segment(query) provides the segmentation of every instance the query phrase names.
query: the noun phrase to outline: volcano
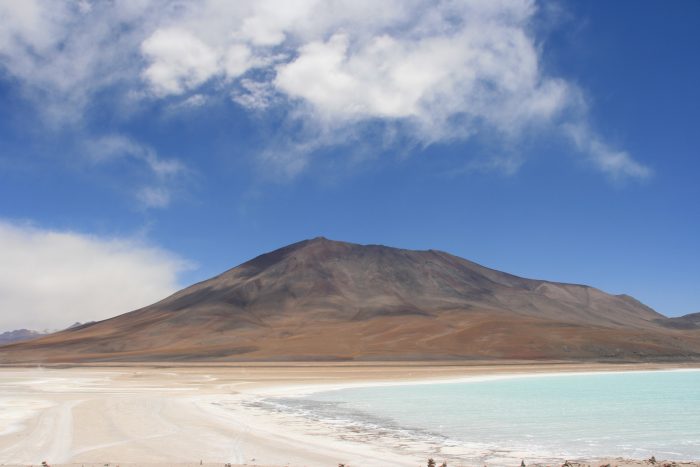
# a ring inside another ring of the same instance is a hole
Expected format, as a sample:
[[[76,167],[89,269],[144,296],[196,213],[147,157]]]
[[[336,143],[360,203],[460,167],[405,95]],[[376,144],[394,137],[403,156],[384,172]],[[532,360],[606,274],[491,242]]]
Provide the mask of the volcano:
[[[271,361],[522,360],[683,360],[700,358],[700,328],[688,325],[681,326],[628,295],[612,295],[588,286],[529,279],[494,270],[438,250],[416,251],[376,245],[362,245],[317,238],[299,242],[260,256],[212,278],[182,290],[150,306],[103,321],[80,326],[48,336],[0,348],[0,362],[53,363],[61,362],[148,361]]]

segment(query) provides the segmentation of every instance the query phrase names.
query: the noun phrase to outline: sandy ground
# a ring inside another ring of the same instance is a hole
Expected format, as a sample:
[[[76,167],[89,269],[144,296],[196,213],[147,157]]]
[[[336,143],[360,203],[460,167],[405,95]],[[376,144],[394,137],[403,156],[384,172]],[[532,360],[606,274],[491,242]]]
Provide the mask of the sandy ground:
[[[210,465],[309,466],[413,466],[425,465],[427,457],[434,456],[439,463],[446,457],[450,466],[463,465],[451,460],[449,449],[435,454],[435,447],[418,443],[396,444],[334,432],[289,414],[270,413],[250,403],[270,395],[297,394],[325,388],[410,381],[449,380],[486,375],[583,371],[610,371],[670,368],[659,365],[527,364],[515,363],[492,365],[474,363],[467,366],[454,364],[253,364],[227,365],[137,365],[48,368],[0,367],[0,465],[40,465],[43,460],[51,465],[116,466]],[[648,462],[610,459],[580,465],[652,465]],[[509,457],[490,459],[489,465],[521,465],[516,452]],[[564,460],[538,460],[542,465],[562,465]],[[525,459],[529,466],[537,464],[536,459]],[[700,465],[696,462],[675,465]],[[657,465],[668,464],[660,460]]]

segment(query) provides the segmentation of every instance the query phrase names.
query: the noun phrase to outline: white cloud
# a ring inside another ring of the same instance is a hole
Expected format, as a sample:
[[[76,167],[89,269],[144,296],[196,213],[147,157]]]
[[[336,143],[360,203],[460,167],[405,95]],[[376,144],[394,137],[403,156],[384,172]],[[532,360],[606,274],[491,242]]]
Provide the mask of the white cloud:
[[[499,2],[478,0],[432,2],[306,1],[289,2],[262,0],[253,2],[225,2],[183,3],[178,15],[169,18],[142,43],[142,51],[148,64],[142,76],[157,95],[186,93],[215,77],[230,83],[250,70],[263,72],[264,80],[243,78],[232,94],[236,101],[249,108],[261,109],[267,101],[260,99],[261,90],[270,95],[273,90],[305,105],[307,119],[320,119],[323,125],[340,125],[371,118],[407,120],[421,132],[421,138],[428,142],[469,134],[475,121],[486,121],[501,131],[512,133],[533,121],[551,119],[568,104],[569,84],[541,74],[534,40],[526,31],[536,7],[532,1]]]
[[[346,34],[335,34],[328,41],[309,43],[301,48],[295,60],[278,66],[275,84],[282,92],[310,103],[318,115],[325,120],[341,121],[368,118],[404,119],[414,124],[428,141],[435,140],[470,130],[468,122],[482,120],[507,133],[515,132],[535,120],[548,121],[567,105],[568,90],[565,82],[540,76],[534,46],[521,29],[487,24],[465,26],[454,34],[412,38],[397,38],[387,35],[381,35],[351,49],[351,38]],[[454,126],[448,122],[456,116],[461,117],[458,125]]]
[[[272,85],[266,82],[258,82],[248,79],[242,79],[240,83],[240,89],[234,91],[231,96],[233,100],[242,106],[251,110],[261,111],[266,109],[276,102],[277,93]]]
[[[392,131],[401,131],[419,145],[467,139],[480,132],[494,132],[512,143],[525,133],[569,125],[590,127],[579,87],[549,73],[542,67],[541,52],[531,26],[539,5],[533,0],[384,0],[244,0],[238,1],[200,0],[128,2],[58,3],[42,0],[0,3],[0,64],[43,98],[49,111],[58,116],[75,113],[86,106],[95,91],[118,83],[131,91],[131,96],[171,99],[176,97],[187,103],[190,95],[202,96],[191,102],[203,103],[212,93],[228,96],[245,108],[258,112],[275,107],[286,112],[289,119],[303,122],[308,141],[295,141],[295,149],[349,143],[338,136],[361,135],[362,131],[346,131],[352,127],[374,121],[389,123]],[[591,143],[579,144],[572,138],[576,150],[622,176],[639,178],[646,168],[625,151],[612,151],[602,136],[588,130]],[[276,159],[297,168],[306,164],[310,155],[294,150],[304,161],[292,161],[289,156],[264,157],[267,164]]]
[[[145,79],[151,84],[152,88],[158,95],[179,94],[188,89],[195,88],[208,80],[218,72],[219,67],[217,54],[209,46],[187,31],[179,28],[169,28],[158,30],[142,43],[141,49],[145,57],[150,61],[150,65],[143,72]]]
[[[251,52],[249,48],[243,45],[235,44],[230,47],[223,57],[223,67],[225,72],[225,76],[230,79],[236,78],[244,74],[251,66]]]
[[[255,2],[237,2],[236,7],[212,1],[200,10],[187,9],[183,16],[169,19],[168,27],[185,28],[218,52],[218,70],[207,68],[207,80],[218,77],[234,86],[231,97],[245,108],[260,111],[285,100],[293,105],[290,118],[304,121],[308,140],[265,151],[261,159],[267,167],[277,164],[281,174],[297,175],[309,162],[309,149],[347,142],[348,127],[374,120],[393,122],[420,145],[457,139],[466,139],[481,131],[493,131],[514,142],[527,130],[536,131],[565,122],[579,126],[587,126],[585,109],[578,86],[543,71],[538,47],[529,27],[538,6],[531,0],[513,1],[471,0],[431,2],[419,0],[402,2],[318,1],[284,2],[265,0]],[[615,172],[617,177],[643,178],[648,170],[625,152],[611,150],[601,136],[589,131],[590,144],[574,141],[574,147],[608,173]],[[169,79],[145,75],[154,89],[168,88],[175,94],[198,89],[197,80],[190,86],[168,86]],[[243,51],[233,73],[228,71],[225,58],[238,48]],[[261,75],[252,80],[245,75],[250,69]],[[154,54],[148,54],[152,66],[160,61]],[[160,37],[161,29],[150,37]]]
[[[186,108],[195,108],[203,106],[207,103],[207,97],[200,94],[196,94],[189,97],[183,101],[180,105]]]
[[[46,4],[39,0],[27,0],[20,2],[0,2],[0,16],[3,26],[0,30],[0,49],[4,53],[8,53],[12,47],[24,47],[31,48],[40,52],[45,50],[53,44],[55,36],[61,27],[61,23],[65,22],[70,14],[67,4],[56,4],[54,9],[47,9]]]
[[[566,133],[580,151],[588,156],[589,161],[598,169],[613,179],[618,180],[627,178],[642,179],[646,179],[653,175],[653,171],[648,167],[635,161],[626,151],[615,149],[603,141],[583,123],[577,124],[568,124],[564,126]]]
[[[0,331],[22,328],[39,329],[61,329],[73,323],[104,319],[142,307],[165,297],[178,289],[178,274],[189,267],[185,261],[166,251],[138,240],[127,238],[107,238],[66,231],[47,230],[27,225],[0,221]]]
[[[94,93],[115,84],[133,83],[139,71],[139,45],[154,27],[153,21],[157,21],[158,6],[150,2],[129,1],[119,2],[56,2],[49,0],[0,1],[0,67],[18,80],[27,98],[35,102],[50,125],[63,126],[79,122]]]

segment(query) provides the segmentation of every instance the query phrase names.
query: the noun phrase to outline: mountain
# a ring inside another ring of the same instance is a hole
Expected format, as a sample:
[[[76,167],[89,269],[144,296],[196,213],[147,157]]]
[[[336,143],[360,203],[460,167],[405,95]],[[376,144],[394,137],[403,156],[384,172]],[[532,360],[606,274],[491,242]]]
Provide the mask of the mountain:
[[[20,329],[1,333],[0,334],[0,346],[9,344],[21,342],[49,335],[51,331],[46,330],[42,332],[26,329]],[[84,323],[76,322],[67,328],[65,329],[69,330],[86,325]]]
[[[32,341],[0,348],[0,362],[148,361],[333,360],[536,359],[612,359],[619,360],[684,359],[700,357],[700,331],[664,326],[666,317],[627,295],[612,295],[588,286],[529,279],[500,272],[438,250],[414,251],[375,245],[360,245],[317,238],[296,243],[255,258],[213,278],[187,288],[153,305],[104,321],[84,325]]]
[[[45,333],[41,333],[36,331],[25,329],[18,329],[20,330],[9,331],[0,333],[0,345],[4,345],[12,343],[24,341],[37,338],[46,335]]]
[[[683,316],[670,318],[660,319],[658,322],[664,326],[672,328],[683,329],[700,329],[700,312],[694,313]]]

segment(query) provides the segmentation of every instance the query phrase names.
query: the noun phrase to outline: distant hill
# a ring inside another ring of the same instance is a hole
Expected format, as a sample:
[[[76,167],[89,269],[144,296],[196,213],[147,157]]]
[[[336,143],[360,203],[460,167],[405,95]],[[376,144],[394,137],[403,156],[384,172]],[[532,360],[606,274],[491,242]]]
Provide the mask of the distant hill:
[[[53,332],[47,331],[42,332],[26,329],[20,329],[1,333],[0,334],[0,346],[31,340],[50,335]],[[65,329],[68,330],[74,329],[85,326],[92,323],[83,323],[77,322]]]
[[[700,357],[700,331],[667,326],[668,319],[630,296],[609,294],[588,286],[522,278],[494,270],[438,250],[414,251],[375,245],[360,245],[317,238],[296,243],[258,257],[213,278],[187,288],[153,305],[104,321],[86,325],[27,342],[0,348],[0,362],[149,361],[365,360],[506,359],[625,360],[687,359]]]
[[[17,330],[0,333],[0,345],[4,345],[29,340],[48,335],[46,333],[42,333],[26,329],[21,329]]]
[[[700,329],[700,312],[679,317],[667,318],[659,320],[658,322],[663,325],[667,327],[681,329]]]

